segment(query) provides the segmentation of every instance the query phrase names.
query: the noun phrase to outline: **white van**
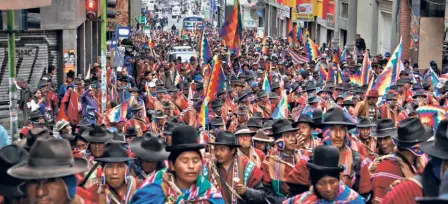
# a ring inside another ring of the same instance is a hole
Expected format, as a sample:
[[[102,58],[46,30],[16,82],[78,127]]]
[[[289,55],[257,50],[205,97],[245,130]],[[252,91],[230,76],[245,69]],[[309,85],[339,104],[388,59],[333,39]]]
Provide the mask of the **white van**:
[[[150,11],[154,11],[155,9],[155,0],[149,0],[147,4],[147,10]]]
[[[178,18],[176,17],[181,16],[181,10],[180,6],[174,6],[172,9],[172,18]]]

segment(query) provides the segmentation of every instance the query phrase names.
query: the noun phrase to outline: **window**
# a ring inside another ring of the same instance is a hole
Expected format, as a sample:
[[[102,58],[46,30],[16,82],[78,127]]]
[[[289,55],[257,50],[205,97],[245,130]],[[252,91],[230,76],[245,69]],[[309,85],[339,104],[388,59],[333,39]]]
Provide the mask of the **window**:
[[[343,18],[349,19],[348,18],[348,3],[344,2],[342,2],[341,5],[341,13],[340,17]]]

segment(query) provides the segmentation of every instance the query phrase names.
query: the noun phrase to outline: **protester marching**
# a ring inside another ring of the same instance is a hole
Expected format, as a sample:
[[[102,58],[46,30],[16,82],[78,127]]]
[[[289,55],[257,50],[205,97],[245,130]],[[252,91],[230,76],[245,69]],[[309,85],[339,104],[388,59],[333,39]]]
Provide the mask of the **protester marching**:
[[[295,23],[287,39],[259,35],[254,29],[242,29],[239,9],[234,9],[220,30],[209,25],[190,31],[178,30],[175,26],[169,31],[157,27],[149,34],[140,29],[132,31],[130,38],[117,43],[126,49],[123,56],[108,56],[105,77],[100,63],[94,63],[85,76],[76,76],[74,71],[67,72],[63,83],[57,87],[52,81],[55,67],[51,65],[37,87],[29,87],[23,81],[17,84],[21,91],[21,108],[26,118],[26,124],[15,141],[8,145],[0,143],[0,203],[110,204],[207,203],[219,204],[254,203],[290,204],[311,203],[447,203],[448,163],[448,88],[447,77],[431,67],[425,70],[414,69],[408,59],[402,59],[402,42],[389,54],[372,56],[361,37],[355,38],[358,50],[322,48],[313,42],[307,29]],[[169,54],[173,47],[187,45],[198,51],[197,55],[186,58]]]

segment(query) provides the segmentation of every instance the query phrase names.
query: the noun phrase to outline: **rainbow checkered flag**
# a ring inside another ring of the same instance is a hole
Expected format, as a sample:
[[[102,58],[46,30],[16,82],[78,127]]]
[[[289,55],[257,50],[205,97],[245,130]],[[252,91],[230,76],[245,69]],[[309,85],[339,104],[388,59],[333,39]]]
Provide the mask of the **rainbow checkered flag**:
[[[238,0],[235,0],[234,7],[232,11],[227,17],[227,18],[222,27],[220,32],[220,36],[225,42],[226,46],[230,47],[229,48],[229,52],[231,49],[234,53],[238,53],[242,39],[243,30],[241,14],[240,9],[240,5]]]

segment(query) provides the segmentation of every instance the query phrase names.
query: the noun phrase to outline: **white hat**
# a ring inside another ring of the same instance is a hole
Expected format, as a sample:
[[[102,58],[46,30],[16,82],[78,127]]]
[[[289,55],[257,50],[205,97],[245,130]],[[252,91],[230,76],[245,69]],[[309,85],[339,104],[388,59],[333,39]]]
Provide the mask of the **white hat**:
[[[157,86],[156,85],[154,82],[149,82],[148,84],[149,88],[153,88]]]
[[[68,125],[69,123],[69,122],[63,119],[59,121],[58,121],[55,126],[55,128],[58,132]]]

